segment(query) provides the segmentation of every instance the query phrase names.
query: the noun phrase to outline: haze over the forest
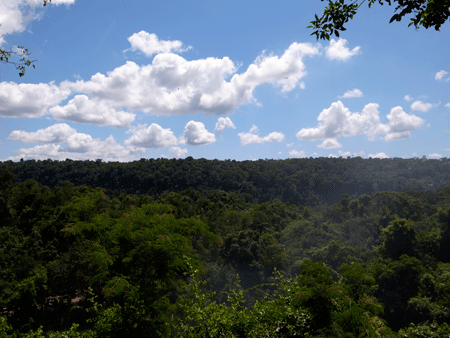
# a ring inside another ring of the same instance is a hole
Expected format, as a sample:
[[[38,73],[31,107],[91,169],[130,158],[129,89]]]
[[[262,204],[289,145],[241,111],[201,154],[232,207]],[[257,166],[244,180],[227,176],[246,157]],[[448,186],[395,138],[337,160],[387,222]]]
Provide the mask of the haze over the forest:
[[[376,4],[369,10],[364,6],[339,39],[318,43],[307,27],[316,13],[322,13],[325,4],[320,1],[275,1],[172,2],[102,0],[83,2],[79,0],[54,0],[46,8],[37,0],[0,0],[0,47],[7,49],[21,44],[29,49],[36,66],[20,78],[14,67],[2,64],[0,71],[0,159],[18,161],[24,159],[80,160],[101,158],[105,161],[133,161],[141,158],[184,157],[246,160],[263,158],[324,157],[332,156],[391,157],[448,157],[449,145],[448,123],[450,111],[449,25],[444,25],[440,31],[407,28],[407,20],[388,24],[393,8]]]

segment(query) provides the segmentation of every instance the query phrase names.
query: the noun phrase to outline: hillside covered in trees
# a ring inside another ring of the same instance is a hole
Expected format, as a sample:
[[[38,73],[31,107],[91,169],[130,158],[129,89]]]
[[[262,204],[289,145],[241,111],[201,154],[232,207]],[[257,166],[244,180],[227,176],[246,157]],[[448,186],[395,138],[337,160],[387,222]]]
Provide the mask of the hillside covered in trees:
[[[143,159],[129,163],[94,161],[55,161],[49,160],[39,161],[31,160],[19,162],[0,162],[0,170],[11,166],[20,183],[32,178],[43,185],[53,188],[61,181],[69,181],[77,186],[82,184],[106,189],[108,194],[145,194],[155,198],[166,192],[178,192],[189,189],[201,191],[218,189],[227,192],[237,192],[250,195],[259,203],[277,198],[284,202],[300,205],[332,204],[338,202],[345,193],[352,198],[381,191],[436,190],[450,184],[450,159],[429,160],[425,158],[402,159],[354,158],[313,158],[278,160],[239,161],[231,160],[221,161],[217,160],[195,159],[189,157],[185,159]]]
[[[446,160],[313,159],[244,162],[188,160],[144,160],[128,163],[33,161],[1,164],[0,183],[0,335],[8,337],[288,337],[446,337],[450,334],[450,217],[450,187]],[[333,192],[327,201],[324,190]],[[405,187],[394,191],[404,181]]]

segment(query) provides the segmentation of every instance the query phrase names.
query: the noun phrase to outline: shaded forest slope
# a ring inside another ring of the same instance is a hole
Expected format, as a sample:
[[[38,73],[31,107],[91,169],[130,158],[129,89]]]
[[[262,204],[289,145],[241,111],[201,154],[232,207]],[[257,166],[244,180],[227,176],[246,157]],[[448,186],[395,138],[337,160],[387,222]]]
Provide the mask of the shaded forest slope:
[[[227,192],[237,192],[245,194],[256,202],[262,203],[277,198],[284,202],[300,205],[332,204],[341,201],[343,194],[348,194],[353,199],[365,194],[371,195],[378,191],[436,190],[450,184],[450,159],[428,160],[424,158],[403,159],[399,158],[390,159],[334,158],[321,158],[247,161],[194,159],[190,157],[184,159],[144,159],[127,163],[95,161],[58,161],[46,160],[42,161],[0,162],[0,171],[11,166],[17,177],[16,182],[23,182],[31,178],[43,185],[53,188],[61,181],[69,181],[77,186],[83,184],[107,189],[109,194],[117,195],[121,193],[132,194],[146,194],[156,198],[166,192],[178,192],[189,189],[201,191],[218,189]]]

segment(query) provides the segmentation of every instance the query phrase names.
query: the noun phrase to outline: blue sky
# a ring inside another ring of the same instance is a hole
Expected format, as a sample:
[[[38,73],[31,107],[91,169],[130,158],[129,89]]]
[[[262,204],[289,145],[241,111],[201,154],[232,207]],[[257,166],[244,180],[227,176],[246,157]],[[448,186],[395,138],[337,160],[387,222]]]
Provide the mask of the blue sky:
[[[408,28],[408,20],[388,24],[394,7],[374,5],[370,10],[364,5],[339,39],[317,41],[308,26],[315,13],[322,13],[326,3],[318,0],[288,1],[242,1],[58,0],[42,8],[40,0],[0,0],[0,44],[5,50],[20,44],[28,48],[36,66],[20,78],[13,66],[0,64],[0,160],[41,159],[102,159],[106,161],[131,161],[142,158],[183,157],[247,160],[251,159],[342,156],[447,158],[450,150],[450,23],[446,23],[439,31]]]

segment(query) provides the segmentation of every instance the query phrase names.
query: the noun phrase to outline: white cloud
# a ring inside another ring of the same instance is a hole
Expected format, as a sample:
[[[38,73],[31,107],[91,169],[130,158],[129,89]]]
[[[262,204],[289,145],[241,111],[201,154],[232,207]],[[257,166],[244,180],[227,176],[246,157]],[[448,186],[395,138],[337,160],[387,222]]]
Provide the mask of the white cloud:
[[[217,132],[222,132],[224,129],[229,128],[236,129],[235,125],[234,124],[229,117],[223,118],[224,117],[220,117],[218,120],[218,121],[215,126],[215,130],[219,131]]]
[[[118,127],[129,127],[131,122],[133,122],[135,118],[135,114],[122,111],[117,111],[113,108],[109,107],[103,102],[98,102],[90,100],[86,95],[77,95],[64,106],[56,106],[49,109],[50,114],[56,119],[61,120],[68,120],[83,123],[88,123],[102,125],[106,125]]]
[[[428,155],[430,158],[439,158],[444,157],[440,154],[436,153],[432,153]]]
[[[2,0],[0,3],[0,46],[5,43],[5,36],[14,33],[18,33],[24,31],[29,23],[32,21],[40,18],[39,14],[43,8],[43,1],[39,0]],[[54,0],[50,3],[54,5],[64,4],[68,5],[73,4],[76,0]]]
[[[203,145],[210,144],[216,142],[216,139],[214,134],[207,131],[203,123],[201,122],[196,122],[192,120],[187,123],[185,127],[183,136],[180,138],[180,142],[184,144],[195,145]]]
[[[105,75],[98,73],[91,77],[90,81],[78,81],[67,85],[79,92],[88,94],[92,98],[106,101],[109,106],[120,108],[124,107],[132,111],[140,110],[146,113],[169,115],[196,113],[200,111],[218,115],[230,112],[238,106],[249,102],[251,98],[234,92],[235,88],[231,88],[227,94],[227,88],[233,86],[224,79],[234,73],[236,69],[232,61],[227,58],[220,59],[210,58],[200,60],[188,61],[178,55],[169,53],[155,55],[152,64],[141,66],[129,61]],[[207,102],[205,98],[217,92],[218,99]]]
[[[328,47],[326,47],[326,55],[328,59],[334,60],[347,61],[353,56],[359,53],[360,51],[360,46],[355,47],[351,51],[347,46],[346,48],[347,43],[347,39],[340,39],[337,41],[333,39],[331,39]]]
[[[171,115],[196,113],[200,111],[210,114],[223,115],[233,111],[240,105],[256,102],[253,96],[253,92],[256,87],[266,83],[281,87],[281,91],[285,92],[304,85],[301,80],[306,74],[305,66],[301,60],[306,56],[319,54],[319,48],[308,44],[292,43],[281,57],[261,55],[243,74],[236,74],[237,68],[233,62],[227,57],[220,58],[210,58],[188,61],[179,55],[171,53],[165,53],[157,54],[153,59],[151,64],[140,66],[130,61],[105,75],[100,73],[95,74],[87,81],[66,82],[63,84],[77,92],[87,94],[92,99],[98,101],[103,100],[107,101],[107,105],[116,108],[126,108],[131,111],[140,110],[147,113]]]
[[[415,111],[427,112],[429,110],[434,106],[437,106],[430,103],[425,103],[419,100],[414,102],[411,105],[411,109]]]
[[[365,154],[364,151],[357,152],[355,153],[351,153],[350,151],[344,152],[340,150],[338,151],[338,155],[331,154],[330,153],[328,157],[331,157],[336,158],[342,156],[342,157],[355,156],[363,156]]]
[[[249,132],[244,132],[238,133],[239,138],[242,145],[245,145],[253,143],[275,142],[280,142],[284,140],[285,136],[283,133],[277,132],[272,132],[266,136],[264,137],[260,137],[259,135],[255,134],[259,131],[257,126],[253,125]]]
[[[285,145],[288,147],[292,147],[294,144],[294,143],[290,143]]]
[[[439,80],[450,81],[450,76],[446,76],[449,74],[447,71],[443,70],[439,71],[435,74],[435,80]]]
[[[251,92],[257,86],[265,83],[269,83],[277,85],[281,87],[282,92],[290,91],[298,86],[302,88],[304,85],[300,80],[306,75],[305,66],[302,61],[303,57],[317,55],[320,53],[318,47],[304,43],[297,43],[293,42],[281,57],[273,55],[266,56],[265,54],[260,55],[248,68],[243,74],[235,75],[230,82],[235,83],[236,87],[248,88]]]
[[[18,130],[11,132],[8,138],[12,140],[18,141],[26,143],[61,143],[69,137],[77,133],[75,129],[64,123],[58,123],[44,129],[41,129],[35,132],[29,132]]]
[[[156,34],[150,33],[143,31],[134,34],[128,38],[128,40],[132,47],[126,50],[136,51],[137,50],[143,52],[147,56],[152,56],[153,54],[175,52],[182,52],[192,48],[191,46],[183,48],[182,42],[177,40],[171,41],[163,40],[159,40]]]
[[[347,98],[362,97],[363,95],[362,91],[358,89],[355,88],[355,89],[348,91],[341,96],[338,97],[342,98]]]
[[[202,112],[221,116],[232,112],[239,106],[251,103],[259,104],[253,96],[255,88],[264,84],[270,84],[281,88],[281,93],[304,87],[303,78],[306,74],[306,68],[302,60],[306,57],[320,54],[320,45],[293,43],[281,56],[261,54],[243,73],[237,74],[238,66],[227,57],[219,58],[212,57],[189,61],[179,55],[169,52],[156,54],[150,64],[140,66],[133,62],[129,61],[105,74],[97,73],[88,80],[66,81],[57,86],[52,83],[33,85],[29,84],[1,83],[0,92],[0,116],[42,116],[52,107],[57,106],[71,94],[79,97],[66,106],[51,110],[57,117],[77,121],[113,125],[126,125],[131,117],[130,113],[136,111],[160,115],[178,115]],[[78,109],[81,103],[88,105],[94,105],[104,111],[109,110],[114,113],[109,118],[96,116],[85,117]],[[137,36],[147,36],[146,31]]]
[[[307,157],[307,156],[304,150],[299,151],[295,150],[291,150],[290,152],[289,150],[289,155],[294,157],[303,158]]]
[[[0,82],[0,116],[7,117],[29,117],[27,118],[39,117],[45,114],[49,106],[53,106],[65,99],[70,95],[70,90],[57,86],[52,82],[48,83],[30,84],[19,84],[11,82]]]
[[[342,143],[341,145],[335,138],[330,138],[332,139],[327,139],[322,142],[323,143],[318,146],[320,148],[329,149],[333,149],[342,147]]]
[[[264,141],[262,142],[281,142],[284,140],[285,136],[283,133],[279,132],[271,132],[271,133],[264,137],[263,138]]]
[[[410,136],[410,131],[417,129],[426,121],[414,115],[410,115],[406,114],[400,106],[396,107],[392,108],[390,112],[387,116],[389,123],[386,125],[380,125],[378,130],[383,131],[386,133],[384,140],[389,141],[396,139],[405,138]]]
[[[414,98],[409,95],[405,95],[404,100],[409,102],[410,101],[414,100],[412,99]]]
[[[445,105],[446,108],[450,108],[450,103],[448,103],[446,104]]]
[[[10,157],[4,160],[11,160],[16,161],[21,158],[28,159],[44,159],[51,158],[57,160],[63,160],[67,158],[76,160],[87,159],[102,159],[106,161],[130,161],[135,159],[130,150],[117,143],[111,134],[105,141],[98,139],[93,139],[90,135],[78,132],[66,124],[61,123],[33,132],[29,132],[17,130],[13,131],[9,137],[10,139],[28,143],[45,143],[31,148],[23,148],[15,151],[19,155]]]
[[[350,151],[345,152],[341,151],[338,151],[339,156],[346,157],[350,156],[352,155]]]
[[[424,120],[414,115],[409,115],[404,112],[401,107],[393,107],[387,116],[389,124],[382,124],[379,117],[378,104],[372,103],[366,105],[363,109],[362,113],[352,113],[343,105],[340,100],[331,104],[330,108],[323,110],[318,117],[319,125],[315,128],[302,128],[296,135],[299,139],[306,140],[331,139],[343,136],[367,135],[369,140],[373,140],[376,134],[385,134],[386,141],[410,136],[410,131],[418,128],[423,125]]]
[[[378,152],[380,153],[373,154],[369,154],[368,157],[384,159],[384,158],[388,158],[390,157],[383,152]]]
[[[147,148],[161,148],[172,145],[176,145],[178,141],[171,130],[162,128],[160,125],[153,123],[148,127],[143,125],[133,128],[129,131],[132,135],[129,139],[125,140],[125,144],[131,147],[135,151],[142,151]]]
[[[259,131],[258,127],[256,125],[252,125],[252,126],[249,131],[251,133],[258,133]]]
[[[171,152],[175,153],[177,158],[181,158],[185,156],[188,152],[188,150],[187,149],[183,149],[179,147],[172,147],[168,150]]]

